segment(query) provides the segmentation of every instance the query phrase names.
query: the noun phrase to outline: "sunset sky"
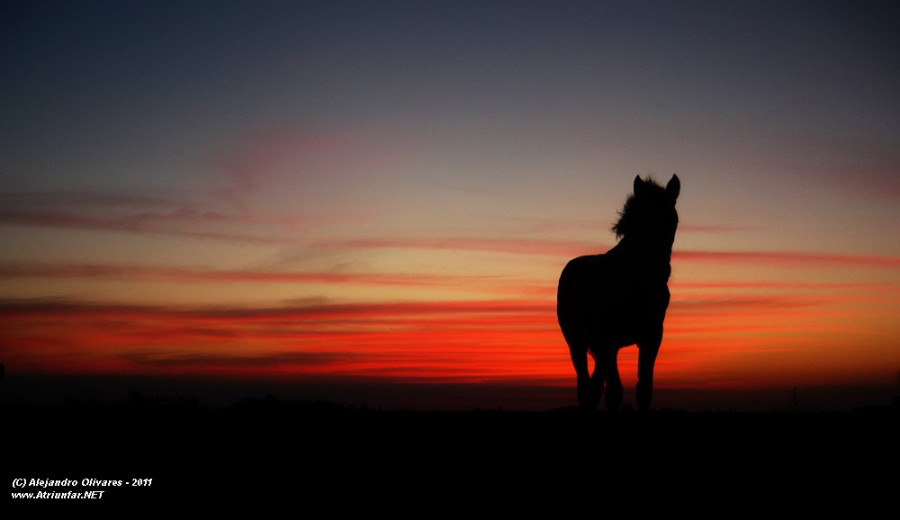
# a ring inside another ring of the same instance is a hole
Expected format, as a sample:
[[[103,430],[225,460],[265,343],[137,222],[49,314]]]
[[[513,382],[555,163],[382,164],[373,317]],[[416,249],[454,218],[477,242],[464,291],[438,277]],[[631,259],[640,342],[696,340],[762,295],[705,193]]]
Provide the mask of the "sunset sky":
[[[595,2],[463,1],[373,2],[6,1],[0,20],[0,350],[8,387],[17,375],[205,378],[361,389],[339,396],[351,404],[380,402],[363,384],[462,389],[482,406],[535,407],[491,390],[510,386],[547,389],[538,407],[575,405],[574,374],[554,313],[556,284],[561,268],[573,256],[604,252],[617,242],[611,228],[637,174],[665,182],[676,172],[682,183],[669,308],[656,374],[658,403],[676,408],[690,392],[778,392],[824,386],[897,388],[900,377],[900,8],[893,2]],[[627,402],[633,403],[635,347],[620,353]],[[339,399],[326,392],[306,397]]]

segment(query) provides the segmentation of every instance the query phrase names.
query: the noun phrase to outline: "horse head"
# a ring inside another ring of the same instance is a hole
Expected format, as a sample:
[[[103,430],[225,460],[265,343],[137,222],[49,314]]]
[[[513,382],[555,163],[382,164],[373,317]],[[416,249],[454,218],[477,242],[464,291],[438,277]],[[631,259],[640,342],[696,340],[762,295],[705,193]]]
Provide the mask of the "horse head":
[[[658,251],[670,255],[678,223],[678,215],[675,207],[680,191],[680,179],[674,174],[664,188],[651,179],[643,180],[637,175],[634,180],[633,194],[629,196],[621,212],[619,221],[612,227],[618,238],[627,238],[642,249]]]

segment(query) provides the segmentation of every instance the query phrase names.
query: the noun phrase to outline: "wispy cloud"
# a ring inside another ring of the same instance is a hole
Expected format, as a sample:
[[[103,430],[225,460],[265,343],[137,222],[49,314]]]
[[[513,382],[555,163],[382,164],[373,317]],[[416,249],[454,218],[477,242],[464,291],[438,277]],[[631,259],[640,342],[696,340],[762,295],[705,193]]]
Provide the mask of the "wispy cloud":
[[[713,311],[718,313],[733,312],[737,310],[748,312],[757,312],[764,311],[768,312],[814,306],[834,299],[833,298],[808,296],[786,295],[764,295],[762,296],[723,296],[715,297],[693,296],[673,299],[670,305],[670,312],[676,313],[695,312],[708,312]]]
[[[158,367],[173,367],[184,368],[195,367],[207,369],[212,368],[264,368],[292,366],[310,367],[317,366],[325,366],[346,363],[360,357],[360,353],[334,352],[278,352],[260,356],[244,355],[235,355],[229,356],[213,354],[174,354],[163,352],[138,352],[125,354],[121,357],[137,364]]]
[[[761,290],[784,291],[840,291],[888,293],[900,293],[900,286],[894,286],[884,283],[877,284],[871,283],[815,283],[793,282],[759,282],[755,281],[721,282],[683,282],[675,280],[668,283],[673,292],[684,290],[688,291],[705,290]]]
[[[406,249],[450,250],[506,253],[515,254],[557,256],[564,257],[581,252],[589,251],[598,249],[597,245],[586,242],[559,240],[516,238],[448,237],[447,238],[363,239],[323,242],[316,245],[324,248],[347,249],[386,249],[391,248]]]
[[[184,203],[163,195],[141,195],[106,192],[74,191],[67,192],[59,191],[46,191],[44,192],[0,193],[0,207],[7,208],[51,208],[84,209],[111,208],[156,209],[171,209],[183,206]]]
[[[214,161],[214,165],[231,177],[239,190],[247,192],[255,191],[265,184],[276,183],[282,167],[287,163],[294,163],[299,159],[308,159],[313,157],[345,152],[348,145],[353,142],[354,133],[350,130],[334,131],[305,131],[295,128],[272,128],[245,137],[233,144],[228,151]],[[300,173],[315,174],[317,170],[308,170]]]
[[[437,287],[470,291],[475,287],[480,291],[507,293],[515,292],[536,293],[546,292],[546,287],[535,288],[523,287],[520,281],[504,279],[500,276],[469,276],[465,275],[369,272],[312,271],[285,271],[250,269],[246,270],[228,270],[136,265],[88,264],[71,264],[67,265],[36,263],[8,262],[0,264],[0,279],[32,278],[45,279],[88,279],[141,280],[184,283],[290,284],[319,284],[365,286]]]
[[[684,223],[680,223],[678,226],[678,233],[681,234],[687,233],[694,234],[723,234],[738,233],[747,231],[749,228],[745,226],[741,226],[730,224],[708,225]]]
[[[0,211],[0,225],[11,225],[66,229],[74,229],[146,234],[161,234],[195,238],[204,238],[220,240],[245,242],[283,244],[286,240],[259,235],[210,230],[194,230],[176,225],[186,221],[186,214],[154,215],[147,214],[120,216],[92,216],[69,213],[48,211]],[[194,215],[189,218],[194,222],[204,220],[220,223],[225,219],[211,215]]]
[[[673,261],[721,263],[746,263],[772,265],[811,266],[851,266],[893,268],[900,268],[900,257],[861,255],[847,255],[805,252],[761,251],[685,251],[676,249],[673,253]]]
[[[612,228],[615,218],[608,221],[600,219],[568,218],[512,218],[507,220],[513,223],[509,227],[519,233],[526,232],[555,233],[587,230],[597,232],[599,236],[613,236]],[[752,228],[743,225],[723,223],[709,225],[705,224],[696,224],[682,221],[678,227],[678,234],[726,234],[744,232]]]
[[[0,316],[6,317],[99,314],[125,316],[140,314],[149,316],[170,317],[180,316],[216,320],[306,320],[351,318],[379,316],[414,316],[418,318],[431,315],[459,315],[498,316],[506,314],[544,314],[553,312],[552,302],[540,301],[534,302],[511,300],[403,302],[388,302],[335,304],[319,303],[275,306],[262,308],[252,307],[243,308],[210,306],[204,307],[193,306],[171,307],[110,304],[84,302],[61,299],[38,299],[34,300],[0,300]]]
[[[366,239],[323,242],[316,245],[324,248],[371,249],[386,248],[474,251],[549,256],[565,258],[573,255],[602,253],[612,246],[584,241],[543,239],[511,238],[450,237],[430,239],[415,238],[401,239]],[[673,252],[673,262],[744,263],[789,266],[830,266],[837,265],[894,268],[900,267],[900,257],[865,255],[846,255],[796,251],[737,251],[681,250],[676,248]]]
[[[137,234],[162,234],[186,237],[260,243],[285,243],[287,238],[283,231],[298,229],[298,222],[283,218],[266,218],[230,211],[212,203],[165,196],[139,196],[124,194],[92,192],[46,192],[20,194],[6,193],[0,194],[0,225],[107,231]]]

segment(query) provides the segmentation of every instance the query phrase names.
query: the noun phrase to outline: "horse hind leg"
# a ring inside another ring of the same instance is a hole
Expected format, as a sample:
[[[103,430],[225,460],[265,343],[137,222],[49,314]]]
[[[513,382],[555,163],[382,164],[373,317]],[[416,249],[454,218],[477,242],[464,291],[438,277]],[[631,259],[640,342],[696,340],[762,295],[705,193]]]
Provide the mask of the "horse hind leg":
[[[652,396],[653,386],[653,377],[654,367],[660,344],[660,340],[656,340],[638,345],[639,350],[638,369],[638,379],[636,391],[638,409],[641,413],[649,410]]]
[[[603,376],[598,374],[597,370],[584,382],[579,382],[579,403],[582,408],[588,410],[596,410],[603,394]]]

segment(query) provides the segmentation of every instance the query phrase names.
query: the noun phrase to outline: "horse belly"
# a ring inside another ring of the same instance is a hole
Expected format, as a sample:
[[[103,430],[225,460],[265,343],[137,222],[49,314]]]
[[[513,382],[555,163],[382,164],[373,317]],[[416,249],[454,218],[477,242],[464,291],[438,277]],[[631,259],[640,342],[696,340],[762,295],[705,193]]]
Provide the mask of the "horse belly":
[[[592,327],[593,343],[614,348],[620,348],[635,344],[638,340],[640,329],[634,309],[629,305],[624,304],[601,310],[587,326]]]
[[[619,348],[636,343],[640,328],[633,309],[631,305],[621,302],[607,302],[597,298],[602,294],[593,293],[582,298],[574,298],[568,302],[563,301],[558,307],[558,318],[564,334],[575,335],[594,346],[614,347]]]

